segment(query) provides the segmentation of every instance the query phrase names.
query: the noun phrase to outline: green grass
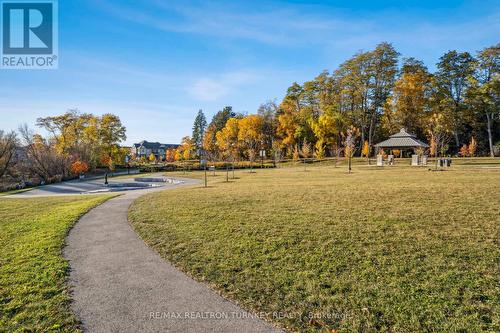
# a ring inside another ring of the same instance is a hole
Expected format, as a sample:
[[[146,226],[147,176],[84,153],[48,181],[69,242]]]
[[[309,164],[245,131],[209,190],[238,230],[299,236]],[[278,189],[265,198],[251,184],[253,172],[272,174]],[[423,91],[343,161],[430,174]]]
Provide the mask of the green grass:
[[[70,197],[20,199],[0,198],[0,332],[72,332],[77,331],[76,319],[69,309],[69,297],[65,283],[69,267],[68,263],[61,257],[61,252],[67,232],[78,218],[89,210],[113,196]]]
[[[209,176],[209,188],[184,188],[148,195],[136,201],[129,212],[131,223],[142,238],[162,256],[196,279],[202,281],[249,310],[268,313],[268,319],[283,327],[299,332],[329,332],[334,329],[344,332],[474,332],[499,330],[499,288],[500,172],[491,170],[468,170],[459,166],[444,172],[431,172],[426,168],[395,167],[389,168],[356,167],[353,174],[347,174],[344,167],[310,166],[305,173],[301,167],[275,170],[238,171],[236,180],[226,184],[224,172],[218,172],[216,177]],[[201,173],[187,173],[192,177],[201,178]],[[284,318],[276,318],[273,313],[284,314]]]

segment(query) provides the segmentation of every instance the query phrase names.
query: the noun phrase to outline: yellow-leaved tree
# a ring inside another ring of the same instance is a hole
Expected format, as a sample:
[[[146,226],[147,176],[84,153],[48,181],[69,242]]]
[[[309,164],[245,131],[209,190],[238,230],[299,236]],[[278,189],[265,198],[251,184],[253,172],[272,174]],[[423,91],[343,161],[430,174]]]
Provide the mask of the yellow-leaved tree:
[[[369,157],[370,153],[370,148],[369,143],[366,139],[363,145],[362,152],[362,156],[366,157],[368,162],[369,165],[370,163]]]
[[[175,161],[181,161],[182,159],[182,154],[179,150],[175,150],[174,155],[175,157]]]
[[[216,139],[217,130],[216,126],[212,123],[207,129],[204,134],[202,142],[202,147],[206,155],[206,158],[210,160],[216,160],[219,152],[218,145]]]
[[[216,142],[218,149],[221,153],[223,158],[227,161],[230,159],[235,160],[238,150],[239,127],[239,123],[240,119],[236,118],[230,118],[226,123],[225,127],[220,131],[216,133]]]
[[[387,99],[381,121],[383,127],[387,132],[392,133],[397,131],[402,128],[406,128],[408,132],[418,135],[423,135],[425,126],[425,112],[428,102],[428,93],[430,89],[430,75],[423,66],[417,70],[403,73],[394,83],[393,95]]]
[[[472,137],[468,148],[469,156],[474,157],[476,153],[477,147],[477,143],[474,137]]]
[[[193,152],[194,146],[190,137],[188,136],[182,138],[181,143],[176,152],[176,160],[182,160],[183,162],[183,169],[185,172],[186,166],[186,162],[190,159]]]
[[[182,159],[184,160],[188,160],[192,157],[191,156],[193,149],[193,144],[190,137],[188,136],[182,138],[180,147],[179,148],[180,151],[182,155]]]
[[[242,147],[247,152],[250,163],[251,171],[253,168],[253,163],[263,143],[264,136],[263,129],[264,121],[261,115],[249,115],[239,120],[238,125],[239,125],[238,138],[239,143]]]
[[[317,141],[315,145],[315,152],[314,154],[316,159],[320,160],[324,158],[325,156],[325,145],[324,141],[320,139],[320,140]]]
[[[239,118],[230,118],[223,129],[216,133],[216,143],[217,149],[220,153],[222,158],[226,161],[226,181],[229,181],[229,172],[228,163],[231,162],[233,171],[233,179],[235,178],[234,169],[234,163],[238,156],[239,144],[238,146],[239,123]]]
[[[335,145],[339,143],[340,129],[343,123],[342,118],[339,114],[328,110],[328,111],[319,116],[318,120],[310,120],[309,122],[315,136],[318,140],[315,146],[317,151],[320,150],[319,144],[321,147],[324,154],[324,145]]]

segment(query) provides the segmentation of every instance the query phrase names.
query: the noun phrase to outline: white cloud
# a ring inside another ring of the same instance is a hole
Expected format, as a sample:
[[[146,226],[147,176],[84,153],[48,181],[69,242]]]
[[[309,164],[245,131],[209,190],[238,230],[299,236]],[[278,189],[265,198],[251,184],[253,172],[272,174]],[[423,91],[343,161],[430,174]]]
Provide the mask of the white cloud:
[[[242,70],[240,71],[229,72],[209,77],[203,77],[196,79],[192,85],[188,87],[188,91],[191,95],[191,96],[200,101],[204,101],[208,102],[213,101],[217,101],[224,97],[225,97],[232,93],[237,89],[240,89],[245,86],[251,85],[260,80],[261,76],[254,72]]]
[[[225,86],[211,78],[201,78],[196,81],[193,85],[189,91],[193,97],[201,101],[215,101],[228,94],[228,90]]]

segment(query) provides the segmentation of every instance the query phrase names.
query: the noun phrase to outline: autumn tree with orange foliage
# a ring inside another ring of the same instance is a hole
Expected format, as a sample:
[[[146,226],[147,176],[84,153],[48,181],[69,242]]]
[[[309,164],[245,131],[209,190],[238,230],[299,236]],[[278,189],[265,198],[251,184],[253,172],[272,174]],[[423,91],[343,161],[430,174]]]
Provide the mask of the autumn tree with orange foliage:
[[[105,154],[106,155],[101,155],[100,161],[103,166],[107,166],[110,171],[113,171],[115,168],[115,164],[113,160],[112,156]]]
[[[459,152],[459,155],[462,157],[467,157],[469,154],[469,148],[465,143],[461,148]]]
[[[166,157],[165,155],[166,162],[171,162],[169,163],[175,162],[175,150],[173,149],[168,149],[166,152]]]
[[[80,175],[85,174],[87,171],[88,173],[89,168],[88,164],[86,162],[79,160],[77,160],[71,164],[71,171],[73,174]]]

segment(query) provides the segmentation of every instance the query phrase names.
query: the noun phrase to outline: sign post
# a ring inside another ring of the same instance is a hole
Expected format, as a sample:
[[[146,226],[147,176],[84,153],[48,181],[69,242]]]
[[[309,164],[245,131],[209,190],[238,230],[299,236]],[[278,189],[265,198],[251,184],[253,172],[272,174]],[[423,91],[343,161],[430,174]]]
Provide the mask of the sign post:
[[[207,161],[205,159],[201,159],[201,163],[204,169],[204,185],[206,189],[207,186]]]
[[[130,175],[130,158],[127,154],[125,157],[125,161],[127,168],[127,175]]]

